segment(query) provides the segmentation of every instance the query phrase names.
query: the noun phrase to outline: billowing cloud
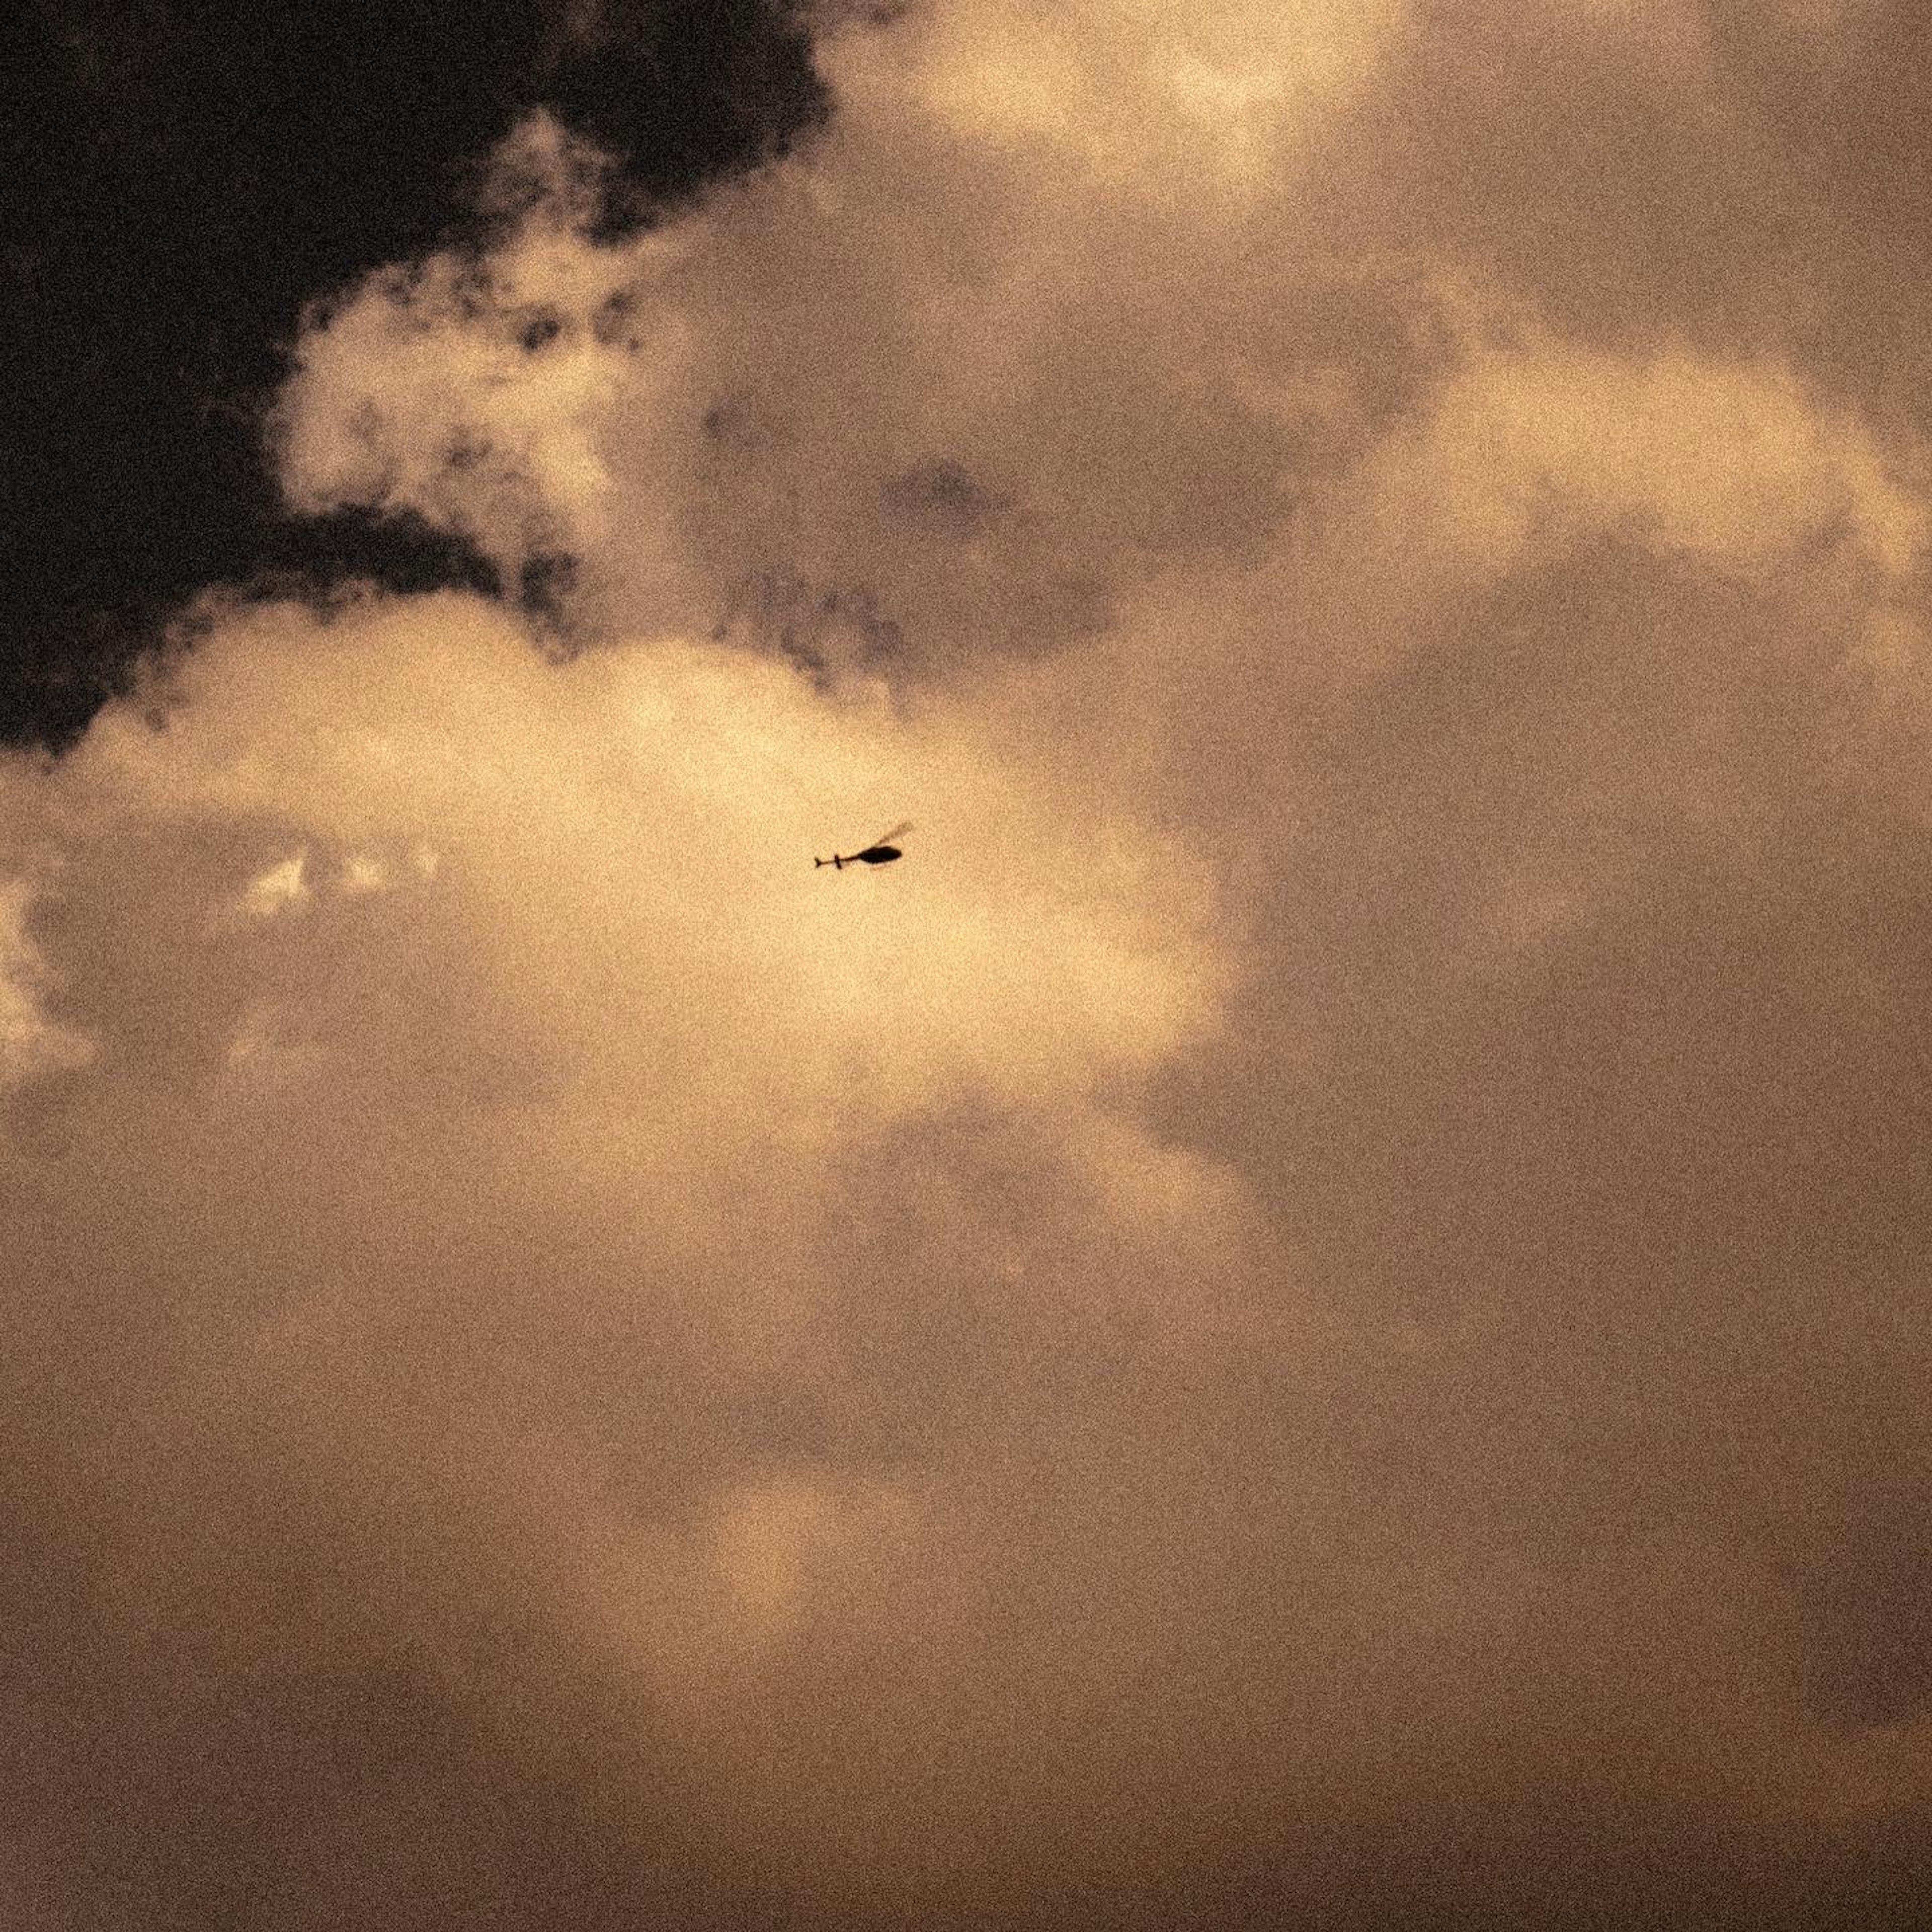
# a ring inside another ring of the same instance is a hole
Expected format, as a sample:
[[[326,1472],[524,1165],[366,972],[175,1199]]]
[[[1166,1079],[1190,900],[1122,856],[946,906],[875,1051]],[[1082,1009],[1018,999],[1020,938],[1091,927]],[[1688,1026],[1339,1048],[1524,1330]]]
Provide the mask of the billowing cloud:
[[[206,602],[179,647],[58,764],[5,768],[0,983],[17,1431],[9,1871],[50,1924],[1333,1924],[1912,1923],[1926,1809],[1927,1109],[1924,454],[1877,334],[1840,353],[1792,319],[1858,285],[1858,247],[1778,267],[1709,237],[1852,219],[1872,164],[1846,136],[1788,188],[1762,165],[1796,140],[1775,50],[1740,13],[1687,5],[1162,8],[1095,0],[1050,22],[1004,4],[825,10],[821,55],[839,110],[808,148],[646,235],[614,239],[595,219],[605,162],[539,118],[506,150],[496,242],[393,268],[314,311],[274,424],[291,500],[415,512],[482,544],[508,596]],[[1892,9],[1792,10],[1834,74],[1885,56]],[[902,863],[830,872],[806,862],[912,818]]]

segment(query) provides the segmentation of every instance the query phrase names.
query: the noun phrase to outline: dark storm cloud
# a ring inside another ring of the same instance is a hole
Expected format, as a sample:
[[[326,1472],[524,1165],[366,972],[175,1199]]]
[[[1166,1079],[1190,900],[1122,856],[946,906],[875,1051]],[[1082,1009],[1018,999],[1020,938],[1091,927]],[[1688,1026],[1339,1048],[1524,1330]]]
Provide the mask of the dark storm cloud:
[[[986,2],[829,29],[820,54],[843,110],[803,153],[646,236],[611,235],[586,189],[604,164],[549,116],[519,129],[493,248],[396,266],[312,312],[276,428],[292,500],[421,517],[540,578],[583,650],[563,662],[478,599],[210,600],[195,645],[56,768],[8,767],[0,968],[17,1413],[13,1886],[89,1923],[1114,1924],[1904,1926],[1924,1916],[1926,1220],[1924,500],[1881,334],[1827,356],[1740,239],[1838,211],[1882,244],[1878,149],[1833,134],[1788,189],[1762,158],[1802,145],[1769,30],[1690,6],[1032,8]],[[1856,6],[1780,14],[1834,74],[1898,56],[1894,15]],[[814,874],[808,854],[911,815],[902,866]],[[1862,273],[1850,244],[1774,270],[1828,309]]]

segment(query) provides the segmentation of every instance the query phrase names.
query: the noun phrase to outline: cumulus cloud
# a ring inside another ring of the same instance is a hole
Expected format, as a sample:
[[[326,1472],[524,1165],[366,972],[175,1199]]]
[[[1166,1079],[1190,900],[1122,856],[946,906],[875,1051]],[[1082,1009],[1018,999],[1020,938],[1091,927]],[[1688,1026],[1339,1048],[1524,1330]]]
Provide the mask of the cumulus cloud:
[[[539,119],[506,152],[492,244],[393,268],[312,313],[274,428],[290,500],[415,512],[482,544],[506,596],[208,602],[179,648],[58,764],[6,766],[0,958],[16,1457],[10,1884],[54,1924],[1334,1924],[1911,1923],[1925,1813],[1925,995],[1924,465],[1888,345],[1807,334],[1792,288],[1835,314],[1893,217],[1850,136],[1786,188],[1762,164],[1796,140],[1768,29],[1718,6],[1076,8],[987,4],[822,14],[835,118],[804,151],[647,234],[614,239],[596,219],[606,163]],[[1864,71],[1901,29],[1882,5],[1803,11],[1830,71]],[[806,862],[911,817],[904,862],[830,874]],[[1852,236],[1810,264],[1710,238],[1816,231],[1833,209]]]

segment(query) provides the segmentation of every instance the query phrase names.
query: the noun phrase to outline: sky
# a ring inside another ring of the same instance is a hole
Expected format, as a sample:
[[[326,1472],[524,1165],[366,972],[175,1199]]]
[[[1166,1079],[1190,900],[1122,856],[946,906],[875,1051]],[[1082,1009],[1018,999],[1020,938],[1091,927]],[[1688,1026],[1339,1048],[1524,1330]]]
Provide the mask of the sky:
[[[1932,1415],[1928,379],[1932,33],[1914,0],[925,0],[758,12],[583,4],[412,15],[385,61],[349,26],[320,29],[354,87],[314,88],[315,44],[275,14],[258,57],[167,8],[33,14],[29,239],[10,250],[35,428],[14,446],[0,798],[0,1189],[5,1199],[0,1915],[22,1932],[799,1928],[1906,1928],[1932,1910]],[[908,819],[899,864],[814,868]]]

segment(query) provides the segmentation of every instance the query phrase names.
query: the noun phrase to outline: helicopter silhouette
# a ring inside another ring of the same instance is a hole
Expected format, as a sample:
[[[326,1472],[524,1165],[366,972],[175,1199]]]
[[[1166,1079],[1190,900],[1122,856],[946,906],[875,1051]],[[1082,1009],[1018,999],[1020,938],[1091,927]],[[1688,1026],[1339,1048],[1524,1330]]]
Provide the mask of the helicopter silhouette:
[[[830,860],[814,856],[814,868],[830,863],[837,870],[850,864],[879,865],[896,860],[903,856],[901,848],[893,842],[914,829],[910,820],[898,824],[862,849],[851,854],[835,854]]]

